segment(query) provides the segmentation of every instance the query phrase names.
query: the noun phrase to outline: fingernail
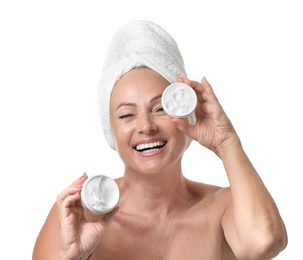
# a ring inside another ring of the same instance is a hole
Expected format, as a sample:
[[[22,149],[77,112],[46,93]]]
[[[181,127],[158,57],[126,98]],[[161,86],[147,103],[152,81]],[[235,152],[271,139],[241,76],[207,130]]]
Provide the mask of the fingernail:
[[[85,175],[86,177],[86,173],[84,172],[80,178],[79,179],[79,180],[83,178]]]
[[[173,118],[172,121],[175,125],[179,125],[180,124],[178,120]]]

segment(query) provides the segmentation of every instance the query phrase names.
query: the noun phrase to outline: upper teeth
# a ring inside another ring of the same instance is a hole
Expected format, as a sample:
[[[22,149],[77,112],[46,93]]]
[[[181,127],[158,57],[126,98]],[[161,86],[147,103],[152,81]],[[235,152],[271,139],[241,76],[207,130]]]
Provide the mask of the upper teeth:
[[[166,143],[162,141],[158,141],[156,142],[141,144],[140,144],[136,146],[136,150],[150,149],[155,147],[164,145]]]

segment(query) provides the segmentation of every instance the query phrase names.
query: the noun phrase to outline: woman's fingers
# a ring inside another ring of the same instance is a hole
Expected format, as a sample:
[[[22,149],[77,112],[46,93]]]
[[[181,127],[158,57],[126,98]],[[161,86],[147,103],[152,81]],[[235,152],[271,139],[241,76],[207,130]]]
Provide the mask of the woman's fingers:
[[[194,130],[193,132],[194,126],[190,124],[189,124],[187,120],[182,118],[173,118],[172,121],[176,126],[177,124],[178,129],[184,133],[188,135],[192,138],[196,138],[193,135]]]
[[[178,82],[184,83],[190,86],[195,90],[198,95],[198,97],[199,99],[199,96],[214,95],[213,89],[212,88],[210,84],[204,76],[201,81],[201,82],[191,80],[187,78],[182,77],[178,77]]]
[[[57,200],[59,203],[63,201],[67,196],[72,194],[75,192],[72,190],[81,188],[80,189],[80,191],[83,184],[87,178],[87,176],[85,172],[80,178],[72,182],[72,184],[57,196]]]
[[[85,172],[80,178],[72,182],[72,184],[57,196],[57,206],[62,209],[66,209],[72,207],[70,206],[76,205],[78,206],[80,202],[79,197],[80,199],[80,194],[82,187],[83,184],[87,178],[87,176]]]
[[[61,208],[68,208],[74,205],[75,205],[75,203],[80,197],[80,193],[82,186],[76,186],[68,189],[68,194],[63,200],[60,204]]]

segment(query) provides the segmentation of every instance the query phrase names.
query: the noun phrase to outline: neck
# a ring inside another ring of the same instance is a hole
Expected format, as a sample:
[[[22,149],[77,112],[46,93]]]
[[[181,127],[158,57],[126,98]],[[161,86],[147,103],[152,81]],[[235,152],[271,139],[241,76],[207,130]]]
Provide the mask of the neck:
[[[186,180],[182,174],[181,170],[177,171],[172,171],[169,173],[159,173],[155,175],[146,176],[126,171],[123,177],[119,181],[119,185],[121,192],[121,196],[119,204],[121,209],[130,212],[144,214],[155,215],[159,217],[165,217],[171,212],[178,210],[183,206],[183,201],[188,194],[186,184]]]

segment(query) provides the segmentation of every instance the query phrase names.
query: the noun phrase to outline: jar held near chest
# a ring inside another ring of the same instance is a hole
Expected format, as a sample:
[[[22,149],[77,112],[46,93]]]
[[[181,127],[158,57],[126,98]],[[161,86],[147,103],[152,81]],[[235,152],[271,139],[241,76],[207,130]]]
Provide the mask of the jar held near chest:
[[[107,176],[103,175],[96,175],[88,178],[84,183],[81,192],[81,201],[82,205],[85,210],[85,218],[89,221],[95,221],[99,220],[101,216],[113,210],[116,206],[119,200],[120,193],[117,185],[115,181],[111,178]]]

